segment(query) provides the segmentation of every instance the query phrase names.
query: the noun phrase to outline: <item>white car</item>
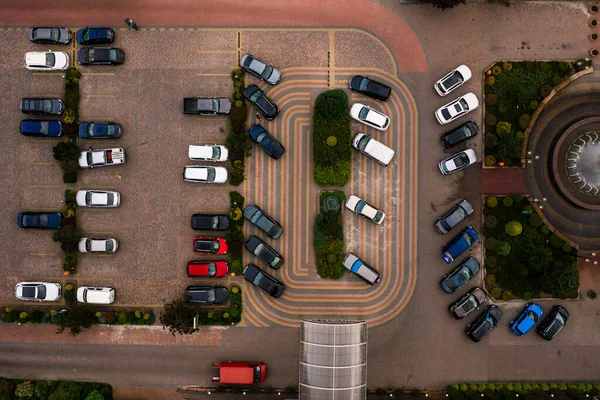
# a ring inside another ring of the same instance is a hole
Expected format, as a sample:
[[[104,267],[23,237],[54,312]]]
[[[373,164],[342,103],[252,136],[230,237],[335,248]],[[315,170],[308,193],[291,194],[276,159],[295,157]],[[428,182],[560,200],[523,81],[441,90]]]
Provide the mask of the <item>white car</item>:
[[[77,301],[81,303],[94,304],[112,304],[115,300],[115,289],[108,287],[99,287],[83,286],[78,288],[77,293]]]
[[[60,299],[62,289],[60,283],[36,282],[21,282],[16,285],[15,292],[17,299],[31,301],[56,301]]]
[[[94,149],[90,148],[89,150],[81,152],[78,163],[81,168],[90,168],[114,165],[119,165],[125,163],[126,159],[126,154],[124,148]]]
[[[435,113],[436,118],[440,124],[444,125],[478,108],[479,102],[476,95],[470,92],[458,98],[442,107],[438,109]]]
[[[474,150],[470,148],[463,151],[458,152],[443,160],[439,164],[439,168],[442,174],[445,175],[453,173],[465,168],[472,164],[476,162],[476,154]]]
[[[69,68],[70,63],[70,59],[68,54],[64,52],[56,52],[48,51],[46,52],[27,52],[25,56],[25,65],[28,70],[37,71],[63,71]]]
[[[367,106],[360,103],[356,103],[352,105],[350,112],[350,116],[354,119],[366,125],[374,128],[380,131],[384,131],[388,128],[390,123],[390,119],[386,115]]]
[[[79,190],[76,195],[76,201],[78,206],[87,207],[96,207],[107,208],[118,207],[120,204],[120,196],[119,192],[114,191],[94,190]]]
[[[444,96],[451,92],[469,80],[472,76],[471,70],[465,65],[461,65],[440,79],[434,84],[434,88],[440,96]]]
[[[228,172],[226,168],[222,167],[218,167],[195,165],[188,165],[184,167],[182,173],[184,180],[188,182],[205,183],[226,183],[228,178]]]
[[[357,133],[353,139],[352,144],[353,147],[368,157],[373,159],[383,166],[387,166],[391,161],[395,153],[393,150],[380,142],[372,138],[370,135],[362,133]]]
[[[377,224],[381,224],[385,218],[385,214],[374,207],[365,201],[358,197],[354,195],[350,195],[347,200],[345,204],[348,209],[357,214],[362,215],[371,221]]]
[[[211,161],[220,162],[228,160],[228,150],[225,146],[219,145],[189,145],[188,155],[190,160],[197,161]]]
[[[100,238],[84,237],[79,240],[78,244],[78,248],[81,253],[89,253],[112,252],[116,252],[118,248],[118,241],[113,238]]]

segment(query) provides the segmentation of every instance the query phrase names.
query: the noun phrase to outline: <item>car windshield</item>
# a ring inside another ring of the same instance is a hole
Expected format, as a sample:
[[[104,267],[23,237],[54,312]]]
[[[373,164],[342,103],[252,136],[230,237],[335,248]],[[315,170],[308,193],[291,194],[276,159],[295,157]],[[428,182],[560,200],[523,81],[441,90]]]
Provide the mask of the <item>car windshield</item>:
[[[369,114],[369,109],[367,107],[364,107],[360,110],[359,114],[359,118],[362,120],[366,120],[367,118],[368,112]]]
[[[89,39],[89,32],[90,32],[87,28],[84,32],[83,37],[84,41],[88,41]]]
[[[86,251],[90,252],[92,249],[92,240],[88,239],[87,238],[85,245]]]
[[[86,204],[91,204],[92,202],[92,193],[88,191],[87,193],[86,191],[86,198],[85,196],[86,202]]]
[[[459,72],[455,71],[443,82],[444,86],[449,89],[462,82],[463,82],[463,78],[461,74]]]
[[[464,235],[463,233],[462,239],[465,240],[470,246],[473,242],[471,236],[469,234],[465,233]]]
[[[219,224],[219,218],[218,216],[214,216],[210,219],[212,219],[212,224],[211,224],[213,229],[217,229]]]
[[[469,163],[469,158],[465,153],[461,153],[459,156],[454,159],[457,169],[468,165]]]
[[[41,100],[39,109],[45,112],[51,112],[52,110],[52,101],[50,100]]]
[[[109,251],[113,251],[114,249],[114,244],[112,240],[106,240],[105,242],[106,250]]]
[[[215,263],[212,263],[212,262],[208,264],[208,275],[210,276],[214,276],[216,273],[216,267]]]
[[[114,194],[112,193],[107,193],[107,204],[113,204],[114,202]]]
[[[53,28],[49,30],[50,35],[50,39],[54,41],[58,41],[60,36],[60,33],[58,29],[57,28]]]
[[[265,247],[263,243],[259,243],[256,247],[254,251],[254,254],[258,256],[258,254],[259,256]]]
[[[86,155],[87,163],[88,165],[92,165],[93,161],[92,152],[90,151],[91,152],[87,152]]]
[[[527,313],[527,317],[531,319],[534,323],[537,322],[538,318],[538,315],[532,311],[530,311]]]
[[[216,298],[214,289],[211,289],[207,291],[207,302],[214,302]]]
[[[463,98],[461,98],[459,102],[460,106],[461,106],[463,111],[465,111],[469,110],[469,107],[467,101]]]
[[[116,61],[117,59],[117,51],[115,49],[111,49],[107,51],[107,55],[109,60],[112,61]]]
[[[448,109],[449,108],[445,108],[443,109],[442,109],[441,113],[445,120],[449,120],[451,117],[451,115]]]
[[[40,121],[40,133],[46,135],[48,134],[49,130],[49,121]]]
[[[221,150],[218,146],[214,146],[213,148],[212,146],[212,158],[215,159],[219,159],[221,156]]]
[[[361,212],[366,205],[366,204],[367,203],[362,200],[360,200],[357,204],[355,210],[357,212]]]
[[[359,141],[357,145],[360,150],[363,151],[364,151],[367,145],[371,138],[367,136],[363,136]]]
[[[46,289],[45,285],[39,285],[41,286],[37,286],[37,293],[36,298],[43,299],[46,297]]]
[[[378,211],[377,210],[375,217],[374,216],[374,221],[377,222],[381,221],[382,218],[384,214],[382,212]]]
[[[55,65],[55,57],[54,53],[50,52],[49,52],[47,53],[46,54],[46,66],[47,66],[51,67]]]
[[[263,279],[264,275],[260,270],[254,278],[252,282],[254,285],[259,286],[261,282]]]
[[[207,181],[211,182],[215,180],[215,169],[213,168],[207,168]]]
[[[262,72],[261,76],[266,79],[267,79],[272,75],[273,71],[273,67],[269,65],[265,65],[264,71]]]
[[[365,78],[363,79],[362,79],[359,86],[359,90],[364,91],[366,90],[369,82],[369,80]]]
[[[219,250],[219,242],[217,240],[213,240],[215,241],[212,241],[212,249],[215,250]]]

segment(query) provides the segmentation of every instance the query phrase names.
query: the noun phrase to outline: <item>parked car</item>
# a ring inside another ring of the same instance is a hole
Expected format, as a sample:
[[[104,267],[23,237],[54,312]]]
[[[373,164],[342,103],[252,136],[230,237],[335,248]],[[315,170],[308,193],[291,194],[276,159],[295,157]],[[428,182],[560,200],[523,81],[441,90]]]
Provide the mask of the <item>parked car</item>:
[[[226,183],[228,178],[228,170],[224,167],[218,167],[195,165],[187,165],[183,167],[182,173],[184,181],[198,183]]]
[[[105,47],[92,47],[88,48],[82,48],[78,51],[77,60],[80,65],[119,65],[124,63],[125,59],[125,55],[123,50],[119,48]]]
[[[252,84],[247,87],[243,92],[244,97],[251,103],[264,115],[267,120],[272,120],[278,115],[279,111],[275,103],[267,97],[261,89],[257,86]]]
[[[502,318],[502,313],[501,309],[494,305],[488,305],[485,309],[474,321],[467,325],[465,332],[473,342],[479,342],[495,328]]]
[[[108,44],[113,43],[115,39],[115,32],[112,28],[102,27],[87,27],[76,32],[76,39],[79,44],[87,45],[91,45]]]
[[[117,138],[121,135],[122,129],[119,123],[113,122],[102,122],[84,121],[79,123],[78,134],[80,138],[91,139],[98,139]]]
[[[228,160],[228,150],[224,145],[190,145],[188,151],[188,155],[190,160],[197,161],[204,161],[223,162]]]
[[[78,248],[81,253],[109,253],[116,252],[118,248],[118,242],[115,238],[101,237],[84,237],[78,240]]]
[[[351,106],[350,112],[350,117],[366,125],[374,128],[380,131],[384,131],[388,128],[390,123],[390,119],[386,115],[381,112],[377,111],[370,107],[360,103],[356,103]]]
[[[470,247],[474,242],[478,240],[478,234],[472,226],[468,226],[468,227],[464,229],[458,234],[449,242],[443,247],[442,252],[443,258],[446,263],[449,264],[453,262],[455,258],[456,258]]]
[[[390,163],[395,153],[393,150],[382,143],[372,138],[370,135],[362,133],[357,133],[353,139],[352,144],[354,148],[385,167]]]
[[[226,239],[222,238],[206,237],[201,236],[197,236],[193,238],[193,250],[198,253],[216,254],[219,255],[227,254],[228,250],[228,245]]]
[[[273,136],[265,129],[259,124],[255,124],[248,130],[249,137],[271,157],[276,160],[281,158],[285,151],[283,145]]]
[[[125,163],[126,159],[126,154],[123,148],[94,149],[90,148],[89,150],[81,152],[81,154],[78,163],[81,168],[90,168],[114,165],[119,165]]]
[[[102,287],[82,286],[77,289],[77,301],[81,303],[92,304],[105,304],[103,305],[112,304],[115,300],[115,289],[110,287]]]
[[[61,297],[62,289],[60,283],[40,282],[21,282],[16,285],[15,292],[16,298],[20,300],[33,301],[58,301]]]
[[[444,276],[440,282],[441,287],[445,292],[450,294],[461,288],[466,283],[472,279],[480,270],[480,264],[474,257],[469,257],[452,271]]]
[[[17,223],[18,227],[26,229],[59,229],[62,225],[63,215],[58,212],[24,212],[18,214],[17,219]]]
[[[469,148],[454,154],[446,158],[439,163],[439,168],[442,174],[445,175],[451,174],[463,169],[475,163],[477,158],[476,154],[474,150]]]
[[[563,307],[559,305],[554,305],[549,315],[538,325],[537,330],[541,337],[546,340],[552,340],[562,329],[566,324],[569,317],[568,311]]]
[[[435,224],[435,228],[443,235],[447,234],[450,230],[456,226],[474,212],[471,204],[466,200],[462,200],[451,209],[445,214],[437,220]]]
[[[57,52],[47,51],[45,52],[27,52],[25,55],[25,65],[28,70],[37,71],[64,71],[70,66],[70,59],[68,54],[64,52]]]
[[[230,224],[229,216],[222,214],[193,214],[191,218],[191,228],[195,230],[208,230],[223,231],[228,229]]]
[[[469,121],[441,135],[441,141],[443,146],[447,149],[449,149],[477,135],[479,129],[477,125],[474,121]]]
[[[54,138],[62,136],[63,132],[63,128],[61,122],[57,120],[35,120],[27,119],[21,121],[20,126],[20,131],[22,135],[27,136],[47,138]]]
[[[76,201],[78,206],[85,207],[89,207],[112,208],[120,206],[120,193],[115,191],[95,190],[79,190],[76,195]]]
[[[281,297],[285,290],[285,285],[281,282],[265,272],[250,262],[244,269],[243,274],[244,279],[271,296],[275,298]]]
[[[348,85],[351,90],[381,101],[388,101],[391,94],[391,88],[384,84],[363,76],[355,75],[348,80]]]
[[[257,258],[270,267],[276,270],[281,268],[284,260],[282,256],[266,243],[256,236],[252,234],[248,239],[245,244],[246,249],[257,257]]]
[[[350,253],[345,256],[343,263],[344,267],[367,283],[372,285],[376,283],[380,282],[380,273],[352,253]]]
[[[240,61],[240,67],[247,72],[272,85],[276,85],[281,79],[281,74],[279,70],[268,64],[249,54],[245,54]]]
[[[444,96],[451,92],[466,82],[471,78],[472,74],[469,68],[465,65],[461,65],[449,73],[440,79],[434,84],[434,88],[440,96]]]
[[[65,111],[65,106],[64,102],[60,99],[54,98],[23,98],[21,101],[21,112],[25,114],[38,115],[60,115]]]
[[[183,99],[183,114],[210,115],[228,115],[231,109],[231,101],[226,98],[209,98],[189,97]]]
[[[244,209],[243,216],[251,223],[257,227],[265,233],[269,237],[273,239],[277,239],[283,234],[283,229],[281,225],[262,210],[254,204],[250,204]]]
[[[213,287],[207,286],[191,285],[186,288],[185,293],[185,301],[192,303],[197,303],[209,305],[218,304],[223,304],[227,302],[229,295],[227,288],[221,286]]]
[[[485,292],[479,287],[475,287],[456,301],[449,305],[449,310],[450,314],[456,319],[461,319],[465,317],[478,308],[485,302],[486,298]]]
[[[537,302],[531,302],[526,304],[515,320],[511,321],[509,326],[511,331],[517,336],[523,336],[527,334],[531,328],[535,326],[539,319],[543,314],[543,309]]]
[[[479,102],[475,94],[470,92],[441,107],[435,112],[436,118],[440,124],[444,125],[478,108]]]
[[[348,209],[355,213],[363,216],[369,220],[377,224],[381,224],[385,218],[385,214],[374,207],[365,201],[358,197],[354,195],[350,195],[347,199],[345,204]]]
[[[29,40],[32,42],[42,44],[69,44],[72,39],[72,34],[70,30],[66,28],[58,27],[32,27],[29,31]]]
[[[229,264],[225,261],[189,261],[186,269],[188,277],[200,277],[219,278],[227,276],[229,269]]]

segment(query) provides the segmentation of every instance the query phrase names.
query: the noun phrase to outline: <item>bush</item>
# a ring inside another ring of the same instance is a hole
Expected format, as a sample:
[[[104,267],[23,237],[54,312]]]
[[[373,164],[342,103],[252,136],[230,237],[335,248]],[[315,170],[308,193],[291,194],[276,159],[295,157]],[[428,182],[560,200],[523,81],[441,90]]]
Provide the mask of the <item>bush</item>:
[[[545,225],[543,225],[540,227],[540,231],[545,235],[547,235],[550,231],[549,227]]]
[[[490,293],[492,297],[496,299],[500,299],[502,292],[502,290],[498,287],[494,287],[496,288],[491,289]]]
[[[497,226],[498,222],[497,218],[493,215],[487,215],[485,219],[485,226],[486,228],[493,229]]]
[[[495,157],[491,155],[487,155],[485,158],[485,165],[488,166],[492,166],[496,164],[496,159]]]
[[[503,199],[503,205],[506,207],[511,207],[513,205],[513,201],[512,197],[508,197],[508,196]]]
[[[245,175],[241,170],[237,169],[233,169],[230,174],[229,183],[234,186],[238,186],[243,183],[245,179]]]
[[[497,265],[497,257],[494,255],[487,255],[486,258],[485,264],[488,269],[494,269]]]
[[[491,251],[495,251],[500,247],[501,241],[498,240],[493,237],[486,237],[485,240],[484,245],[486,249]]]
[[[512,127],[512,125],[508,122],[501,121],[496,124],[496,132],[498,136],[506,135],[510,134]]]
[[[486,285],[490,286],[494,286],[496,283],[496,278],[494,274],[487,274],[486,277],[485,282],[486,280]]]
[[[505,256],[505,257],[509,255],[511,251],[511,247],[509,243],[507,242],[501,242],[500,245],[497,250],[497,254],[501,256]]]
[[[486,147],[491,149],[495,148],[498,144],[498,138],[496,135],[492,134],[486,134],[485,137],[485,145]]]
[[[521,131],[517,131],[515,135],[515,136],[517,140],[522,142],[524,138],[524,133]]]
[[[48,400],[66,400],[79,399],[81,394],[81,387],[78,383],[71,381],[60,381],[57,387],[53,392],[48,398]]]
[[[378,396],[385,396],[387,394],[387,390],[382,388],[378,388],[375,390],[375,394]]]
[[[553,84],[556,85],[560,84],[562,82],[562,78],[559,76],[554,76],[552,79]]]
[[[501,297],[502,300],[507,301],[513,298],[512,292],[511,292],[507,290],[505,291],[503,291]]]
[[[539,95],[541,98],[545,98],[551,93],[552,89],[550,85],[542,85],[539,89],[538,91]]]
[[[487,76],[485,79],[485,84],[488,86],[493,86],[495,84],[495,80],[496,80],[494,76]]]
[[[496,125],[496,116],[493,114],[487,113],[485,116],[485,125],[488,126],[492,127]]]
[[[522,130],[526,130],[528,127],[530,123],[531,119],[530,115],[526,114],[523,114],[519,117],[518,122],[519,126]]]
[[[589,291],[588,294],[589,298],[594,299],[598,298],[597,297],[597,292],[593,291]]]
[[[486,106],[495,106],[497,103],[497,95],[492,93],[490,93],[485,96],[485,102]]]
[[[85,398],[84,400],[104,400],[104,396],[98,391],[96,390],[94,390],[88,394]]]
[[[557,249],[562,247],[563,243],[564,243],[562,239],[555,234],[554,234],[550,236],[549,241],[550,246]]]
[[[329,136],[326,141],[326,144],[331,147],[335,146],[337,143],[337,138],[334,136]]]
[[[491,71],[493,76],[499,76],[501,74],[502,70],[500,66],[498,65],[496,65],[492,67]]]
[[[61,142],[53,147],[53,156],[55,160],[60,161],[73,161],[77,162],[79,158],[81,152],[79,148],[75,142],[68,141],[66,142]]]
[[[505,226],[505,231],[507,235],[512,236],[517,236],[521,234],[523,230],[522,224],[520,222],[516,221],[509,221]]]
[[[522,299],[525,300],[529,300],[533,298],[533,294],[530,292],[524,292],[522,296]]]
[[[565,242],[566,243],[563,243],[561,247],[562,251],[567,252],[565,253],[570,253],[572,248],[573,247],[569,244]]]
[[[502,67],[505,71],[511,71],[512,69],[512,64],[509,62],[503,62]]]
[[[75,300],[75,291],[71,290],[72,291],[65,291],[64,294],[65,300],[69,303],[73,303]]]
[[[531,110],[531,111],[535,111],[539,106],[539,105],[538,101],[534,100],[532,100],[529,105]]]
[[[493,196],[490,196],[486,198],[486,206],[490,208],[494,208],[497,206],[498,202],[497,203],[497,198]]]

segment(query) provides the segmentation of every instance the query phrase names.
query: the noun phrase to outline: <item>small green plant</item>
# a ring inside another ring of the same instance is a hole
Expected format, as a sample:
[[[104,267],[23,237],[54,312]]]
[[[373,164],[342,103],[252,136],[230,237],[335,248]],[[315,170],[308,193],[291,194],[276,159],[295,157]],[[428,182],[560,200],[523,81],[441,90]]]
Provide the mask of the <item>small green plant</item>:
[[[506,135],[510,134],[512,127],[512,126],[509,122],[501,121],[496,124],[496,132],[498,136]]]
[[[494,286],[496,283],[496,279],[494,274],[487,274],[486,277],[486,284],[489,286]]]
[[[488,86],[494,86],[496,79],[494,76],[487,76],[485,79],[485,84]]]
[[[565,242],[566,243],[563,243],[561,247],[562,251],[567,252],[565,253],[570,253],[572,249],[572,246],[570,244]]]
[[[490,208],[494,208],[497,206],[498,202],[496,197],[492,196],[488,197],[487,196],[486,202],[486,206]]]
[[[492,67],[492,75],[495,76],[499,76],[501,74],[502,70],[502,68],[498,65],[496,65]]]
[[[597,292],[592,290],[588,292],[588,297],[591,299],[596,299],[597,297]]]
[[[498,222],[497,218],[493,215],[487,215],[485,219],[485,226],[486,228],[493,229],[497,226]]]
[[[527,129],[530,123],[531,119],[530,115],[526,114],[524,114],[520,116],[518,120],[519,127],[523,130]]]
[[[505,71],[511,71],[512,69],[512,64],[509,62],[503,62],[502,67],[504,70]]]
[[[498,144],[498,138],[496,135],[492,134],[486,134],[485,137],[485,146],[491,149],[495,148]],[[491,156],[486,156],[486,164],[488,164],[487,157],[494,157],[494,156],[489,155]],[[489,165],[493,165],[496,163],[494,162],[493,164],[489,164]],[[494,161],[495,161],[495,157],[494,159]]]
[[[485,125],[490,127],[494,127],[496,124],[496,117],[495,115],[490,113],[486,113],[484,120],[485,120]]]
[[[501,256],[507,256],[509,255],[511,251],[511,247],[509,243],[507,242],[501,242],[501,243],[497,250],[497,254]]]
[[[511,291],[505,290],[507,291],[503,291],[501,296],[502,300],[507,301],[511,299],[512,299],[513,296]]]
[[[493,298],[498,299],[499,299],[502,293],[502,292],[501,288],[497,287],[496,287],[492,289],[490,293]]]
[[[490,93],[485,96],[485,102],[486,106],[495,106],[497,103],[497,95],[492,93]]]
[[[337,143],[337,138],[334,136],[329,136],[326,141],[326,144],[331,147],[334,147]]]
[[[522,224],[520,222],[516,221],[509,221],[505,226],[505,231],[507,235],[512,236],[517,236],[521,234],[523,230]]]
[[[514,201],[513,201],[512,197],[508,197],[508,196],[503,199],[503,205],[506,207],[510,207],[512,206]]]

